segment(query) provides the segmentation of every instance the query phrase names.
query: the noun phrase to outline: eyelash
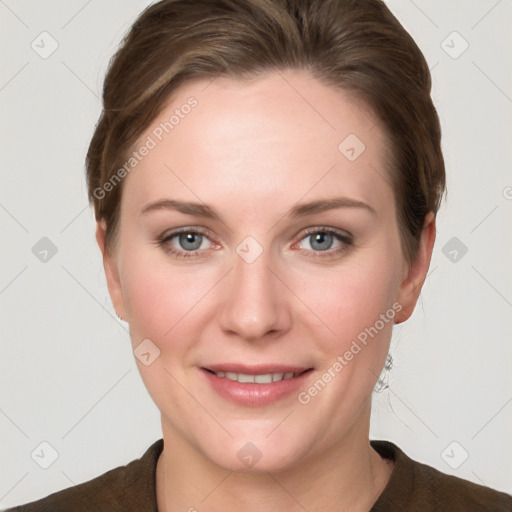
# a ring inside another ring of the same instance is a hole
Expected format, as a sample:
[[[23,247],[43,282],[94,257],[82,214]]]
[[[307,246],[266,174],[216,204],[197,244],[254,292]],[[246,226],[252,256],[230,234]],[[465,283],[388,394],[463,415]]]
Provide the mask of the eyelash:
[[[170,232],[172,233],[165,234],[158,238],[157,245],[161,247],[168,253],[178,258],[186,258],[193,257],[199,254],[203,250],[187,251],[178,251],[172,247],[168,242],[173,238],[183,233],[192,234],[199,234],[208,238],[208,233],[204,230],[200,228],[183,228]]]
[[[316,258],[326,258],[340,255],[348,250],[353,244],[353,240],[351,235],[343,233],[332,228],[324,227],[316,227],[314,228],[308,228],[299,241],[301,241],[311,235],[319,233],[335,236],[333,237],[343,244],[343,245],[336,249],[331,249],[324,251],[313,251],[314,255],[310,255],[307,257]]]
[[[346,252],[353,244],[352,236],[327,227],[316,227],[307,229],[304,234],[300,239],[299,242],[314,234],[320,233],[334,236],[338,241],[342,242],[342,246],[334,250],[316,251],[311,251],[315,254],[306,257],[317,258],[328,258]],[[168,242],[175,237],[183,233],[192,234],[198,234],[208,238],[208,232],[200,228],[182,228],[163,235],[156,241],[158,246],[163,248],[166,252],[178,258],[188,258],[197,256],[205,250],[185,251],[179,251],[174,249]],[[312,252],[308,250],[306,252]]]

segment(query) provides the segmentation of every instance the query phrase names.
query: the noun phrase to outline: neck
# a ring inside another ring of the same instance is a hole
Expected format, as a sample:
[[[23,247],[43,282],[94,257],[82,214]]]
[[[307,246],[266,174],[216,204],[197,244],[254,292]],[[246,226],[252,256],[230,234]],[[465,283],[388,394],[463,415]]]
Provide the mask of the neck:
[[[270,512],[286,510],[292,512],[331,510],[358,512],[367,512],[375,502],[384,489],[391,475],[393,464],[381,458],[369,443],[369,414],[366,429],[355,423],[351,431],[326,451],[304,458],[291,468],[277,472],[235,472],[227,470],[215,464],[193,448],[174,430],[166,427],[163,421],[164,449],[157,463],[157,493],[158,511],[165,512],[173,510],[196,511],[211,511],[222,510],[226,512],[243,510],[249,512],[265,510]]]

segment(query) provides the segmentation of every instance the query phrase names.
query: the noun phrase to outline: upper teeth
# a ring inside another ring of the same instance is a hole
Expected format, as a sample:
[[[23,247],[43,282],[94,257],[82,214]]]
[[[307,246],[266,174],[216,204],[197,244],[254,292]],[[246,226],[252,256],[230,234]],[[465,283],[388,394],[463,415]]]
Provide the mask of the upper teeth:
[[[241,383],[258,383],[265,384],[269,383],[293,378],[295,376],[300,375],[292,372],[286,373],[274,373],[254,375],[245,374],[229,372],[221,372],[214,372],[216,376],[220,377],[224,377],[234,381],[237,381]]]

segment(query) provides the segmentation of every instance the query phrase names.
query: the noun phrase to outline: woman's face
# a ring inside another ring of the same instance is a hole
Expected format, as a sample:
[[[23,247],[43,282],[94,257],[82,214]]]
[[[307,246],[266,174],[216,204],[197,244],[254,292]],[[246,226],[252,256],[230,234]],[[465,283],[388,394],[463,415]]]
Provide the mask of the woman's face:
[[[104,256],[108,282],[115,309],[129,322],[132,343],[144,383],[161,412],[163,433],[191,453],[231,470],[279,470],[368,435],[371,394],[387,356],[393,323],[406,319],[413,309],[430,258],[431,244],[424,261],[409,270],[401,251],[393,193],[385,166],[386,142],[375,118],[358,103],[302,72],[272,73],[246,84],[226,78],[189,83],[182,87],[139,140],[123,190],[118,243],[112,256]],[[252,379],[246,375],[259,375],[253,383],[231,381]],[[97,237],[102,247],[103,230],[99,224]],[[279,381],[283,373],[294,373],[292,378]],[[212,370],[234,374],[226,376],[212,374]]]

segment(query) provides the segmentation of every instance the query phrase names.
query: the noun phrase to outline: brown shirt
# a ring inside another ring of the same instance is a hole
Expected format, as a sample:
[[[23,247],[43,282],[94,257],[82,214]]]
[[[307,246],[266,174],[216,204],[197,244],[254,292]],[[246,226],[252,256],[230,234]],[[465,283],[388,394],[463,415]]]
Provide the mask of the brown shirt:
[[[410,459],[402,450],[389,441],[371,440],[371,446],[384,458],[394,460],[394,468],[387,486],[369,512],[397,512],[402,511],[427,512],[512,512],[512,496],[441,472],[431,467]],[[122,512],[132,511],[157,512],[155,477],[157,460],[163,449],[163,439],[153,443],[140,459],[135,460],[124,466],[111,470],[92,480],[50,495],[40,500],[10,509],[6,512]]]

